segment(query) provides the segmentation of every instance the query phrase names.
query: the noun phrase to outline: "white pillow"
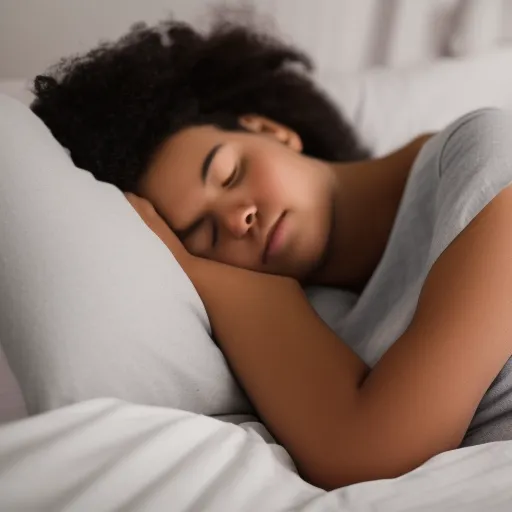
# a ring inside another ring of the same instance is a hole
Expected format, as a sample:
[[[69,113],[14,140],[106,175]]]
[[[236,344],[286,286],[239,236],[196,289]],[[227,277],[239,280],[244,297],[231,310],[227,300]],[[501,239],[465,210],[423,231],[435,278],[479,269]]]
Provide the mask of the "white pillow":
[[[27,415],[24,401],[18,383],[11,370],[0,346],[0,424],[23,418]]]
[[[385,68],[376,68],[357,75],[344,75],[335,70],[321,70],[316,77],[343,111],[346,117],[376,155],[383,155],[406,143],[418,134],[442,129],[455,119],[470,111],[489,106],[512,107],[512,46],[483,55],[462,59],[442,59],[426,64],[399,69]]]
[[[24,401],[17,381],[12,372],[3,352],[0,339],[0,424],[19,419],[27,415]],[[0,80],[0,93],[19,99],[24,104],[29,105],[33,98],[26,81],[18,80]]]
[[[0,80],[0,94],[4,94],[18,100],[24,104],[29,106],[35,98],[34,94],[30,90],[32,86],[32,80]]]
[[[209,337],[209,323],[201,301],[191,283],[165,246],[145,225],[117,188],[95,180],[91,174],[77,168],[43,123],[25,105],[0,94],[0,340],[10,365],[21,387],[29,413],[36,413],[94,397],[112,396],[132,402],[172,407],[210,415],[251,411],[250,407],[231,374],[221,353]]]

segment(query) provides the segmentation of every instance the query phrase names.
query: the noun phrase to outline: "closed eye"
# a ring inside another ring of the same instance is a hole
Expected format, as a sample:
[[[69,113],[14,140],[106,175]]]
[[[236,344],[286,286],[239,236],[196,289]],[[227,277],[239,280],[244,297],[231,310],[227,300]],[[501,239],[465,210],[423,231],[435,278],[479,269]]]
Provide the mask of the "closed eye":
[[[241,177],[241,174],[239,166],[236,166],[232,172],[226,180],[222,183],[222,187],[224,188],[228,188],[232,186],[237,184]]]
[[[222,184],[222,188],[230,188],[238,184],[242,178],[244,173],[243,170],[243,166],[241,167],[237,165],[233,170],[226,180]],[[212,234],[211,247],[215,249],[218,239],[218,226],[214,219],[212,219]]]

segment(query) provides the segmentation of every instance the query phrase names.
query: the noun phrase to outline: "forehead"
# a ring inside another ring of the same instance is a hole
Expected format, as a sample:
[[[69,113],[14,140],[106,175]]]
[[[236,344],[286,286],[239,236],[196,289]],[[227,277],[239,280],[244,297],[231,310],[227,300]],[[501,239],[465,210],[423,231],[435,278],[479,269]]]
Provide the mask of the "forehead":
[[[137,190],[140,195],[148,199],[165,218],[169,223],[174,224],[181,221],[176,217],[186,216],[189,207],[201,201],[202,195],[200,184],[201,169],[205,158],[213,147],[226,139],[227,133],[213,126],[200,126],[185,129],[166,140],[157,151],[140,182]]]
[[[212,145],[217,143],[225,137],[226,133],[215,127],[209,126],[204,126],[190,127],[183,130],[168,138],[160,147],[157,151],[149,167],[148,172],[150,173],[159,167],[166,166],[170,163],[196,160],[200,161]]]
[[[213,146],[222,140],[222,131],[212,126],[200,126],[185,129],[165,140],[157,150],[139,184],[139,191],[151,194],[156,187],[169,187],[172,183],[174,187],[190,180],[201,169],[204,159]]]

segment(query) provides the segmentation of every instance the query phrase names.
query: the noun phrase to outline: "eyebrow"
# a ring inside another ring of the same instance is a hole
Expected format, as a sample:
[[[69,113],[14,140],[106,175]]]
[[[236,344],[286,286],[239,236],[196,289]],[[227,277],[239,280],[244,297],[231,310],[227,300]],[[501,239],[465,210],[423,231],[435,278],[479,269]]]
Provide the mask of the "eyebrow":
[[[212,148],[206,156],[203,162],[201,172],[201,176],[203,184],[206,181],[211,164],[212,161],[218,151],[222,146],[222,144],[218,144]]]
[[[220,143],[215,146],[209,151],[204,160],[201,167],[201,180],[203,184],[206,182],[211,165],[212,162],[219,149],[224,145]],[[180,230],[174,229],[175,233],[182,242],[185,239],[189,236],[204,222],[205,218],[201,217],[195,221],[189,226]]]

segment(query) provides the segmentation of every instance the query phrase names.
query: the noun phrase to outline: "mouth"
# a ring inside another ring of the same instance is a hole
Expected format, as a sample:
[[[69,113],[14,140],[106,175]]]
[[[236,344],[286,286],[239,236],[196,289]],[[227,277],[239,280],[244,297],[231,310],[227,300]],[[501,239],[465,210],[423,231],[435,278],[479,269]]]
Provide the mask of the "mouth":
[[[265,247],[263,252],[262,259],[263,264],[267,263],[269,257],[278,250],[281,244],[282,238],[282,222],[287,212],[286,209],[279,217],[270,229],[267,236]]]

